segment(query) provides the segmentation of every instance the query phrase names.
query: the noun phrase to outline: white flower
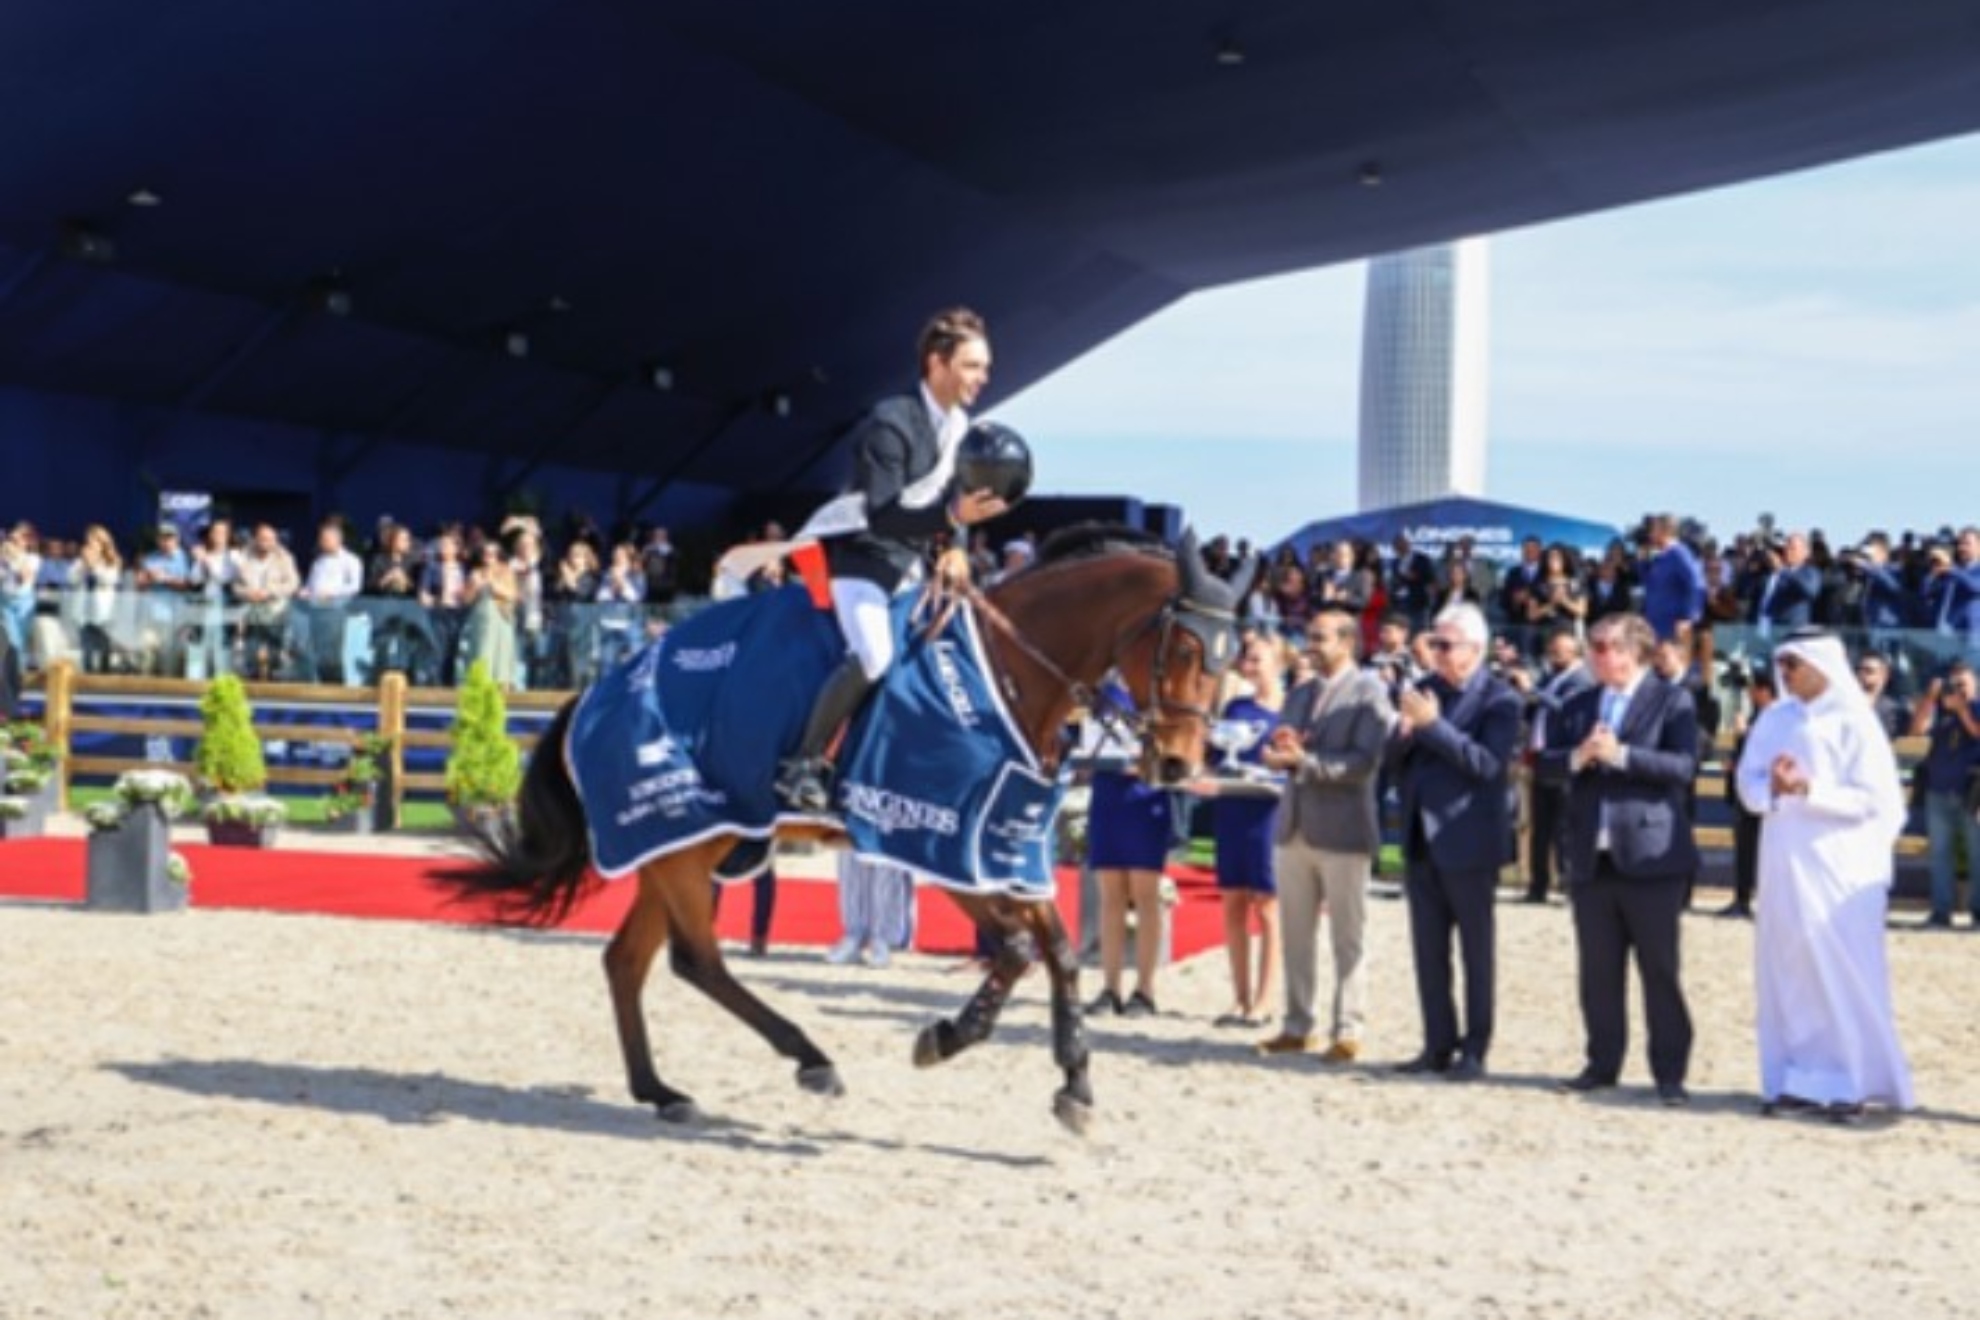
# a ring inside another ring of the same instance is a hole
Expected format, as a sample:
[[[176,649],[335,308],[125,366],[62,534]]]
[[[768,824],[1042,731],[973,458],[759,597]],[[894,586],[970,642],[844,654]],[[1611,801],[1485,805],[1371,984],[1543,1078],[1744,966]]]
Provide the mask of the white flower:
[[[189,885],[193,877],[193,873],[189,863],[183,855],[175,851],[168,855],[166,866],[167,878],[172,882],[181,886]]]
[[[189,780],[176,772],[161,770],[129,771],[118,778],[114,791],[123,803],[156,805],[168,818],[183,814],[192,804],[194,795]]]
[[[289,818],[286,806],[281,800],[265,795],[230,795],[215,800],[204,809],[203,818],[209,822],[244,823],[264,827],[282,824]]]
[[[121,801],[107,800],[90,804],[84,811],[85,820],[92,830],[105,830],[117,828],[125,817],[125,806]]]
[[[11,796],[0,796],[0,820],[22,820],[27,816],[30,805],[26,798]]]

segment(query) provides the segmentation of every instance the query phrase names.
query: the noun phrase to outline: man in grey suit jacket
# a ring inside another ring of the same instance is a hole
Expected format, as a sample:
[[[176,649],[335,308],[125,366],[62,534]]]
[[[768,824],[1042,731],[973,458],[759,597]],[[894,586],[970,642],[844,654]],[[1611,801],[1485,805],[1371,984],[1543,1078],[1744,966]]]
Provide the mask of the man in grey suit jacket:
[[[1586,1066],[1562,1088],[1578,1093],[1616,1086],[1627,1045],[1626,969],[1633,950],[1643,989],[1651,1069],[1658,1097],[1665,1105],[1680,1106],[1689,1101],[1684,1085],[1694,1033],[1679,981],[1680,916],[1698,860],[1686,797],[1697,771],[1698,729],[1690,693],[1649,670],[1656,634],[1639,615],[1622,614],[1601,620],[1590,632],[1590,661],[1599,685],[1569,700],[1548,723],[1545,746],[1536,762],[1536,778],[1567,785],[1564,859],[1575,922],[1581,1005],[1586,1035]]]
[[[1347,1063],[1359,1055],[1364,1024],[1366,991],[1364,940],[1366,893],[1379,836],[1374,790],[1393,713],[1382,680],[1358,668],[1359,619],[1352,611],[1323,608],[1306,629],[1307,648],[1317,675],[1289,693],[1275,740],[1260,755],[1265,764],[1288,775],[1275,826],[1274,868],[1279,890],[1286,1005],[1280,1034],[1258,1046],[1267,1055],[1303,1053],[1317,1047],[1316,1022],[1318,927],[1323,906],[1329,916],[1334,972],[1330,1040],[1322,1060]]]

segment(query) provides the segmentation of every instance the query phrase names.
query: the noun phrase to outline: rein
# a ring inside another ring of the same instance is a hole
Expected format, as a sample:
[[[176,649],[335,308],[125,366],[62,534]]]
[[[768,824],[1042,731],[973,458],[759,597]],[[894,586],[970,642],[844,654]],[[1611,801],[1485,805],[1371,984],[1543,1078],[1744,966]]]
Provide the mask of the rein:
[[[1157,612],[1130,631],[1115,637],[1108,668],[1116,667],[1121,653],[1154,628],[1162,629],[1151,669],[1149,700],[1144,711],[1127,708],[1105,690],[1076,679],[1030,641],[1004,611],[973,583],[967,581],[945,587],[946,600],[930,626],[936,630],[945,625],[958,603],[965,600],[1008,641],[1101,723],[1103,741],[1124,741],[1143,737],[1151,724],[1162,715],[1178,713],[1209,721],[1215,714],[1206,708],[1169,701],[1163,691],[1172,638],[1178,626],[1198,638],[1208,663],[1219,652],[1209,638],[1235,629],[1234,614],[1194,602],[1179,594],[1170,597]],[[998,675],[1014,705],[1018,696],[1007,674]],[[1055,768],[1059,757],[1039,748],[1040,756]]]

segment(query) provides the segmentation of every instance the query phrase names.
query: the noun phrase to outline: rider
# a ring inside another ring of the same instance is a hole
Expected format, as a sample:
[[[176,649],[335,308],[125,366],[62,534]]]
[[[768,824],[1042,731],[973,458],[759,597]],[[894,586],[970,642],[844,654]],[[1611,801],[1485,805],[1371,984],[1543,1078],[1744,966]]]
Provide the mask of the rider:
[[[825,754],[838,730],[857,710],[895,658],[890,599],[919,585],[938,532],[952,531],[958,544],[966,544],[963,530],[1005,512],[1007,501],[988,490],[959,491],[954,471],[958,446],[969,429],[968,408],[990,378],[991,351],[983,318],[959,306],[936,314],[921,331],[918,347],[921,379],[917,390],[880,401],[850,433],[855,475],[851,491],[822,507],[798,534],[797,540],[818,539],[825,547],[834,610],[848,645],[848,654],[817,694],[797,751],[781,765],[774,788],[791,810],[817,815],[829,811],[831,765]],[[719,869],[725,877],[743,875],[760,866],[768,844],[740,843]]]

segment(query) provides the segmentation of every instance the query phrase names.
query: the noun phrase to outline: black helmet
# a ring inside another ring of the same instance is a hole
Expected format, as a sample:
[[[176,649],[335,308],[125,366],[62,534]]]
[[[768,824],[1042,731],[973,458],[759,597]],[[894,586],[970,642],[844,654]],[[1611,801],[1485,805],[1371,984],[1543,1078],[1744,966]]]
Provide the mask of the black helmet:
[[[980,421],[973,425],[960,442],[955,469],[958,487],[963,493],[986,489],[1010,505],[1016,505],[1029,490],[1033,478],[1032,459],[1028,445],[1017,432],[996,422]]]

